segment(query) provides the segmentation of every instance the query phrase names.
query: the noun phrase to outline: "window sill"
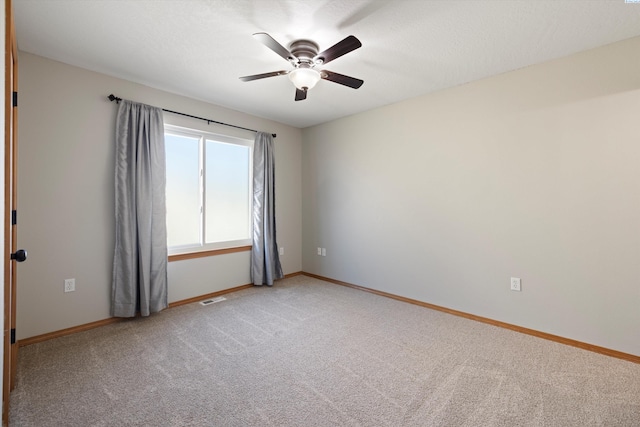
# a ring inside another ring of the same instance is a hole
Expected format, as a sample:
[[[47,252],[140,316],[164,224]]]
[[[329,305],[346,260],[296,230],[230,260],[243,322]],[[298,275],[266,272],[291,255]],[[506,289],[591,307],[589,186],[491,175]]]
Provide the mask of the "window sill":
[[[168,262],[178,261],[198,258],[214,256],[233,253],[249,251],[253,248],[249,245],[245,246],[229,248],[210,250],[195,252],[176,254],[168,256]]]

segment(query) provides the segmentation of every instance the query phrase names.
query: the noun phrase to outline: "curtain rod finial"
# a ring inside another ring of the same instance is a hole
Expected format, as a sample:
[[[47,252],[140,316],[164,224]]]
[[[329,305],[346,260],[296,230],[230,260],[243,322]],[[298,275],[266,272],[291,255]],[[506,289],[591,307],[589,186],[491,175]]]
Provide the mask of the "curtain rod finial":
[[[112,94],[111,93],[108,97],[108,98],[111,102],[116,101],[118,104],[122,99],[118,97],[117,97]]]

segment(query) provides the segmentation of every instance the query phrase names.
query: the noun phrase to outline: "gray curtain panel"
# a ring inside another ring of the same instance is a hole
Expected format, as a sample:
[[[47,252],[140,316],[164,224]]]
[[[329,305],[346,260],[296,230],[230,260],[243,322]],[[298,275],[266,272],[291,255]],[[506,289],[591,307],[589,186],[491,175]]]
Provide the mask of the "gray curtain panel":
[[[116,317],[134,317],[138,310],[143,317],[167,308],[167,251],[165,190],[166,182],[166,172],[163,115],[159,108],[124,100],[119,105],[116,126],[115,198],[116,232],[112,289],[112,315]]]
[[[263,132],[257,132],[254,144],[253,165],[253,223],[251,265],[251,280],[254,285],[273,285],[274,281],[283,277],[276,238],[275,199],[275,173],[273,139],[271,134]]]

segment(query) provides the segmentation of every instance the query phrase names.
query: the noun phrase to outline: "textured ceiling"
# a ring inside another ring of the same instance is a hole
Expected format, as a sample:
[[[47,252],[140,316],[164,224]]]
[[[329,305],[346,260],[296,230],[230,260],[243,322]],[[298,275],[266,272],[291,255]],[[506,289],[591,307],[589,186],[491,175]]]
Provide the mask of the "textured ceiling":
[[[450,87],[640,35],[640,5],[617,0],[450,0],[446,1],[412,0],[377,1],[372,0],[130,0],[13,0],[18,46],[20,50],[302,128]],[[237,77],[291,68],[289,63],[250,36],[256,32],[267,32],[284,46],[296,39],[311,38],[324,50],[349,35],[357,36],[364,46],[326,65],[328,70],[363,79],[366,83],[358,90],[322,80],[310,92],[306,101],[294,102],[294,86],[285,75],[249,82],[241,82]]]

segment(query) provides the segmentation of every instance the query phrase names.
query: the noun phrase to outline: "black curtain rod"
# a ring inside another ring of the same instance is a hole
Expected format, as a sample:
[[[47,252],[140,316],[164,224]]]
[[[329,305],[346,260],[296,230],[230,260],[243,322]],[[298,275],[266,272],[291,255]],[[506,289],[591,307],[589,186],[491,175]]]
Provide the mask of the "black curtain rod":
[[[170,110],[162,108],[162,112],[163,111],[174,114],[188,117],[200,120],[206,121],[207,124],[214,123],[226,126],[240,129],[255,132],[260,132],[256,130],[234,125],[225,123],[218,121],[210,119],[200,117],[175,111]],[[118,103],[123,99],[111,94],[107,97],[111,102],[115,101]],[[273,133],[272,135],[275,139],[276,135],[277,134]]]

